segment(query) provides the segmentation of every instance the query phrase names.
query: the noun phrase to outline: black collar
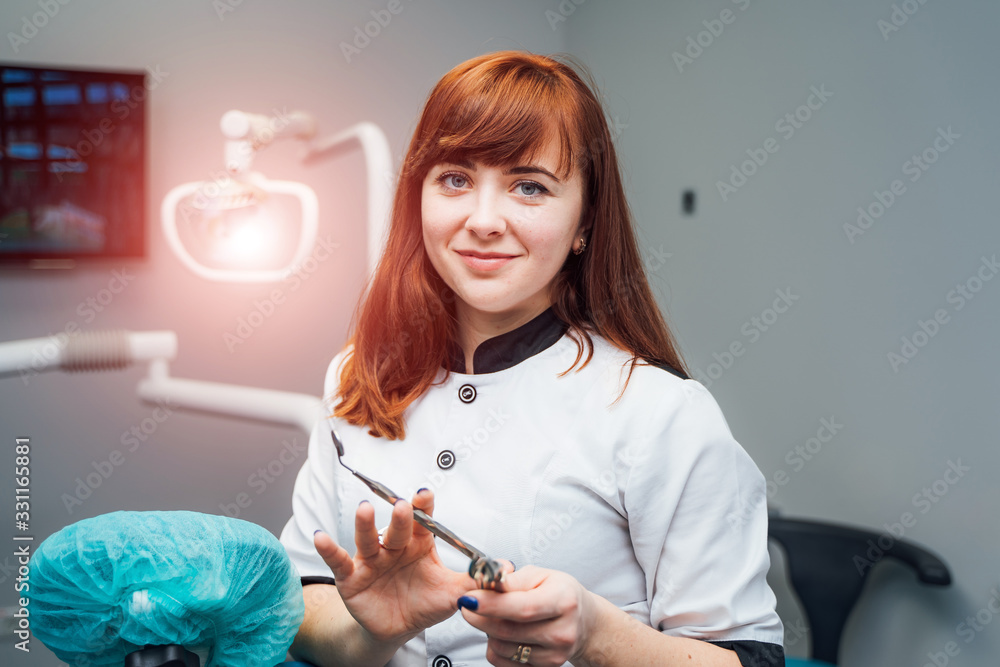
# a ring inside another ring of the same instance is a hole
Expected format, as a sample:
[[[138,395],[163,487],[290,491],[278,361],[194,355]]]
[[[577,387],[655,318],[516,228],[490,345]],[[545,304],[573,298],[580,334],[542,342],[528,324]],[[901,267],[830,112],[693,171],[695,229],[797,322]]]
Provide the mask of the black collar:
[[[554,344],[565,334],[569,327],[555,316],[553,310],[549,308],[529,322],[513,330],[486,340],[478,346],[474,353],[473,363],[475,375],[497,372],[508,369],[537,354]],[[448,368],[451,372],[464,374],[466,370],[464,352],[457,343],[453,342],[449,353]],[[656,363],[651,364],[682,379],[689,379],[688,375],[666,364]]]
[[[473,362],[475,374],[493,373],[510,368],[556,343],[567,332],[568,326],[556,317],[553,311],[549,308],[530,321],[513,330],[487,340],[481,343],[474,352]],[[464,352],[457,343],[453,343],[450,352],[448,367],[451,372],[466,373]]]

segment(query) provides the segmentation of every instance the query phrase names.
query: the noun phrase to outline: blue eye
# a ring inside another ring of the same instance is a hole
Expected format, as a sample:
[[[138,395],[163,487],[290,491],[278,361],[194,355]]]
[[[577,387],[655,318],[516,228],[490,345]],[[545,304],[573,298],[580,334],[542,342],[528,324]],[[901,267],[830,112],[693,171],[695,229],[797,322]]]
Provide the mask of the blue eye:
[[[547,194],[548,190],[539,183],[531,181],[524,181],[517,184],[516,186],[519,190],[520,194],[526,197],[533,198],[543,194]]]
[[[469,180],[467,177],[459,173],[451,172],[445,172],[437,177],[436,181],[441,184],[447,189],[458,190],[462,189],[468,186]]]

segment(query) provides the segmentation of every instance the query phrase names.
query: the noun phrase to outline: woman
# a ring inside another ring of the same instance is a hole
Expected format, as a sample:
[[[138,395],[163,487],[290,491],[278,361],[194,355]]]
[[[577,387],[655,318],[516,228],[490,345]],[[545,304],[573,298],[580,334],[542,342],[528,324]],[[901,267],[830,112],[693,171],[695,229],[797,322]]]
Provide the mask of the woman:
[[[763,478],[729,431],[717,405],[703,386],[689,379],[645,280],[604,112],[591,90],[571,68],[549,57],[503,51],[472,59],[446,74],[430,94],[402,167],[386,250],[358,313],[350,346],[331,363],[326,383],[347,465],[413,497],[389,507],[338,464],[327,424],[317,428],[295,487],[292,518],[281,537],[305,581],[306,617],[290,652],[320,665],[576,664],[780,665],[782,629],[765,576],[768,566]],[[503,592],[477,589],[467,573],[468,559],[412,521],[413,507],[433,515],[461,537],[507,564]]]

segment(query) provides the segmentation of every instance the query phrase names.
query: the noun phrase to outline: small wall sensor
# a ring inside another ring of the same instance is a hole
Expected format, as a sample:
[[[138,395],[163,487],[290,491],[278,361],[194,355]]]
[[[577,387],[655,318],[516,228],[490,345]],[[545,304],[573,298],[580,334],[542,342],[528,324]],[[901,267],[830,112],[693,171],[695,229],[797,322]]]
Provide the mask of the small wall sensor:
[[[691,189],[683,190],[682,197],[682,212],[687,215],[693,215],[695,208],[695,192]]]

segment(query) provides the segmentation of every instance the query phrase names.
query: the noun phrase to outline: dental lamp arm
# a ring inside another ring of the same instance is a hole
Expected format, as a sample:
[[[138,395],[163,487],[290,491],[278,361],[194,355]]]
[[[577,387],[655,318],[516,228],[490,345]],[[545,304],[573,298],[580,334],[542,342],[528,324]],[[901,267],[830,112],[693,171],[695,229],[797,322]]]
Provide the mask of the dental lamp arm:
[[[388,140],[380,128],[373,123],[365,121],[348,128],[341,132],[326,138],[314,141],[302,161],[308,164],[336,154],[346,149],[350,139],[358,139],[365,156],[366,174],[368,186],[367,267],[369,277],[373,274],[381,255],[388,228],[390,207],[392,199],[392,160]]]
[[[236,110],[230,110],[221,117],[220,128],[227,140],[225,146],[225,164],[232,173],[244,173],[249,171],[256,151],[268,145],[276,139],[287,137],[304,140],[310,140],[316,135],[317,125],[315,118],[307,112],[295,111],[274,116],[269,116]]]
[[[321,398],[307,394],[169,377],[166,362],[162,360],[151,363],[149,376],[138,384],[138,395],[149,403],[165,402],[171,406],[254,421],[298,427],[309,434],[318,420],[326,416]]]
[[[171,331],[134,332],[120,331],[93,331],[0,343],[0,376],[56,370],[70,371],[107,370],[122,368],[132,363],[177,356],[177,336]]]
[[[177,335],[171,331],[136,332],[118,331],[95,331],[0,343],[0,376],[34,374],[45,371],[90,371],[120,369],[134,363],[150,362],[149,375],[138,386],[138,396],[151,403],[167,402],[172,406],[244,419],[298,427],[308,434],[318,419],[326,416],[321,398],[298,393],[168,377],[168,360],[174,358],[177,352]]]

